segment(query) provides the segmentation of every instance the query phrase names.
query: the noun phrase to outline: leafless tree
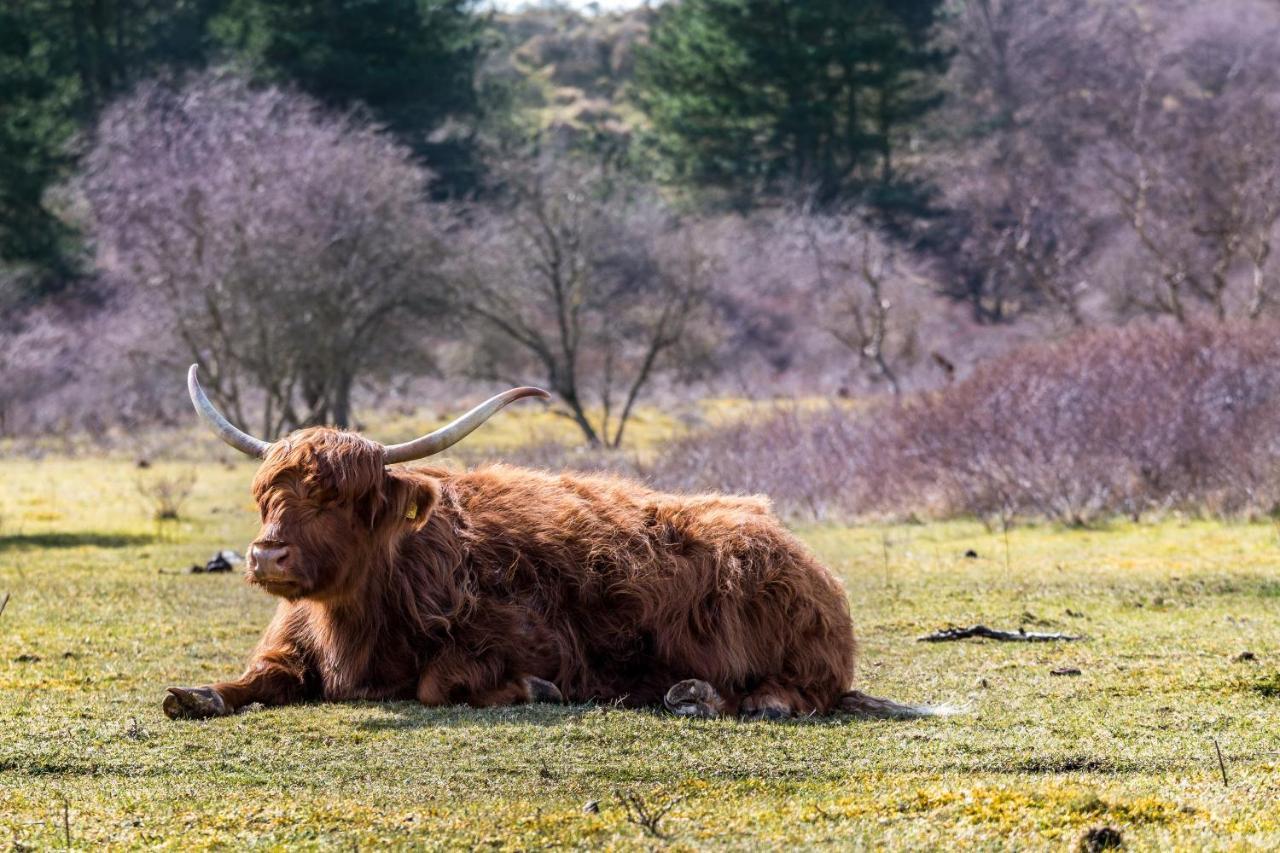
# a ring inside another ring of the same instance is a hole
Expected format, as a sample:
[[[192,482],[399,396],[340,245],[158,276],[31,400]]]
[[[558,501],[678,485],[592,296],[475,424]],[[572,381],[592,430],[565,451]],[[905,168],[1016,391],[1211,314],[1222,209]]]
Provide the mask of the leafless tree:
[[[556,162],[540,157],[505,168],[501,177],[509,197],[499,209],[478,213],[472,273],[458,293],[461,306],[473,322],[478,342],[476,363],[481,372],[496,378],[529,360],[534,363],[589,443],[620,447],[637,402],[659,376],[688,377],[708,363],[711,322],[707,293],[711,260],[679,229],[677,220],[652,193],[607,170],[562,157]]]
[[[1105,4],[1027,0],[958,0],[947,33],[957,55],[952,70],[955,94],[945,118],[954,130],[950,151],[937,154],[934,169],[953,211],[946,236],[948,268],[942,280],[948,292],[971,303],[977,317],[991,323],[1009,320],[1030,309],[1050,307],[1078,326],[1087,322],[1081,304],[1088,291],[1086,266],[1103,223],[1075,176],[1078,156],[1098,128],[1089,94],[1099,83],[1096,69],[1105,67],[1106,35],[1115,23]]]
[[[1129,53],[1132,59],[1127,85],[1111,93],[1116,130],[1100,161],[1104,181],[1135,241],[1140,262],[1129,266],[1135,285],[1121,291],[1122,308],[1169,315],[1184,323],[1202,309],[1219,319],[1234,316],[1256,318],[1275,305],[1280,284],[1273,256],[1280,214],[1280,16],[1237,2],[1233,16],[1216,15],[1204,20],[1194,17],[1169,31],[1144,32]]]
[[[346,426],[351,418],[351,393],[357,380],[389,365],[412,371],[424,368],[422,315],[440,302],[447,213],[423,200],[428,176],[402,147],[361,118],[328,114],[306,96],[277,88],[255,89],[231,74],[213,72],[180,84],[149,82],[105,111],[98,124],[80,188],[88,201],[100,267],[144,294],[149,334],[172,334],[180,357],[200,362],[210,392],[241,422],[258,405],[264,435],[274,435],[291,426],[327,421]]]
[[[791,220],[788,225],[799,230],[813,263],[818,325],[855,356],[871,382],[886,382],[895,398],[902,394],[901,370],[918,360],[917,316],[908,291],[924,284],[910,273],[892,247],[869,226],[855,217],[801,215]]]

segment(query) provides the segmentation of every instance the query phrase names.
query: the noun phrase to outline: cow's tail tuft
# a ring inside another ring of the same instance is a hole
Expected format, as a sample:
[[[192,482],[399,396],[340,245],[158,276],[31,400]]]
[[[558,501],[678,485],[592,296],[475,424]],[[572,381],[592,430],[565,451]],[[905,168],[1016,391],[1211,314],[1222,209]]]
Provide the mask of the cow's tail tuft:
[[[837,707],[840,712],[864,718],[877,719],[894,719],[901,720],[952,716],[969,712],[969,708],[950,704],[934,705],[905,705],[886,699],[874,697],[858,691],[849,691],[841,696]]]

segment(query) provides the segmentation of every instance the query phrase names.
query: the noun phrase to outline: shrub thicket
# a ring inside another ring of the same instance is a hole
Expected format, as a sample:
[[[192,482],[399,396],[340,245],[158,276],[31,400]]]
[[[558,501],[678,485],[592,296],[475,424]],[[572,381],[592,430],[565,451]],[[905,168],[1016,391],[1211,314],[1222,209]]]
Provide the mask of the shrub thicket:
[[[1086,333],[1061,342],[1031,347],[982,365],[963,381],[896,405],[888,403],[861,410],[832,409],[817,413],[783,412],[767,419],[690,437],[668,449],[649,475],[662,488],[768,493],[788,515],[817,518],[874,515],[978,516],[1002,520],[1030,516],[1084,525],[1102,516],[1178,510],[1233,516],[1272,513],[1280,496],[1280,329],[1268,323],[1176,326],[1150,323]]]

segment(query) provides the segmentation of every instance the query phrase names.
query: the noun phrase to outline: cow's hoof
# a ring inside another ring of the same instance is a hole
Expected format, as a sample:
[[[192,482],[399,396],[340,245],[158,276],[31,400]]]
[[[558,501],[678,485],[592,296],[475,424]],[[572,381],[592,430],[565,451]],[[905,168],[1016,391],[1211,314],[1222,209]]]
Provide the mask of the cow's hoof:
[[[742,719],[748,721],[771,721],[787,719],[793,716],[793,709],[784,698],[771,690],[760,690],[742,700],[739,711]]]
[[[743,712],[742,719],[749,721],[776,721],[790,718],[791,715],[789,710],[778,706],[765,706],[752,710]]]
[[[559,688],[552,682],[539,678],[530,676],[524,679],[530,702],[539,702],[563,704],[565,700]]]
[[[671,712],[680,716],[708,719],[720,717],[723,707],[723,700],[714,688],[707,682],[695,679],[687,679],[676,684],[670,688],[664,699],[664,703]]]
[[[175,688],[170,687],[163,703],[164,714],[171,719],[202,719],[229,715],[231,712],[222,697],[210,687]]]

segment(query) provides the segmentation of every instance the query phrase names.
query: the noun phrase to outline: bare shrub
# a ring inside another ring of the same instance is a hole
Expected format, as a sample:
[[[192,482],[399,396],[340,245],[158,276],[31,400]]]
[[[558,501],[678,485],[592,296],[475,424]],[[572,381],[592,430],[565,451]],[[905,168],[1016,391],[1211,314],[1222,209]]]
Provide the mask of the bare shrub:
[[[654,838],[665,839],[670,836],[661,828],[661,822],[672,809],[682,800],[680,796],[662,802],[649,802],[640,794],[633,792],[616,791],[616,796],[625,808],[627,821],[638,826]]]
[[[1271,425],[1280,408],[1280,351],[1274,327],[1196,325],[1182,330],[1159,325],[1142,324],[1078,337],[1056,345],[1030,349],[977,370],[969,380],[914,407],[902,439],[935,472],[955,509],[989,515],[1038,515],[1079,525],[1116,511],[1136,517],[1147,511],[1176,508],[1227,514],[1273,510],[1277,431]]]
[[[1180,510],[1232,516],[1273,512],[1280,501],[1280,331],[1270,323],[1174,326],[1142,322],[1128,327],[1082,334],[1058,343],[1028,348],[978,367],[966,380],[894,406],[806,413],[793,411],[677,442],[651,471],[654,482],[668,488],[760,492],[772,496],[785,513],[814,518],[876,514],[974,515],[1007,521],[1018,516],[1086,525],[1105,515]]]
[[[1037,335],[1046,322],[1037,317],[1004,326],[981,325],[965,306],[938,292],[925,263],[855,213],[817,216],[795,209],[755,213],[749,220],[726,215],[697,223],[695,238],[717,261],[711,295],[724,319],[723,343],[719,347],[717,382],[745,396],[828,393],[893,392],[895,385],[904,393],[938,384],[953,374],[964,375],[973,363],[1010,350],[1017,342]]]
[[[183,401],[172,394],[173,377],[180,375],[157,358],[166,345],[157,339],[165,337],[145,321],[137,309],[143,300],[135,295],[101,293],[94,291],[45,302],[0,319],[0,436],[25,436],[24,447],[73,451],[83,433],[100,442],[110,439],[110,427],[121,427],[135,437],[139,428],[172,423]]]
[[[1280,220],[1280,156],[1274,142],[1280,131],[1280,99],[1275,96],[1280,22],[1273,13],[1260,20],[1248,14],[1191,21],[1191,33],[1169,32],[1165,56],[1152,46],[1134,51],[1137,64],[1128,91],[1115,93],[1119,129],[1101,162],[1109,178],[1109,187],[1136,242],[1135,284],[1118,294],[1129,310],[1167,314],[1183,321],[1203,308],[1219,319],[1234,316],[1258,317],[1276,299],[1277,275],[1273,249]]]
[[[518,379],[530,367],[539,372],[590,445],[620,446],[636,404],[660,376],[677,379],[696,374],[710,358],[712,318],[707,299],[710,260],[679,227],[679,221],[651,191],[610,170],[587,163],[542,157],[506,166],[503,175],[509,196],[505,207],[489,213],[475,230],[474,272],[459,289],[458,302],[473,326],[477,343],[473,371],[486,378]]]
[[[655,485],[680,492],[714,490],[768,495],[786,515],[820,520],[878,512],[897,502],[876,491],[878,486],[894,485],[887,471],[875,473],[883,461],[876,455],[892,444],[876,433],[874,415],[834,407],[816,412],[785,407],[759,420],[746,421],[694,435],[671,445],[649,472]],[[873,411],[889,410],[891,406],[873,406]]]
[[[158,472],[139,476],[136,484],[139,493],[151,507],[153,517],[157,522],[180,519],[182,509],[193,492],[197,477],[195,470],[186,470],[169,474]]]
[[[424,312],[441,306],[448,211],[424,200],[429,176],[406,149],[360,116],[329,114],[307,96],[274,87],[255,89],[233,74],[212,72],[178,83],[150,81],[107,109],[99,119],[79,187],[86,199],[100,267],[132,292],[147,335],[168,341],[173,365],[199,361],[209,392],[241,423],[259,410],[262,435],[275,436],[288,427],[319,422],[351,423],[352,392],[358,381],[394,369],[431,363],[423,348]]]

